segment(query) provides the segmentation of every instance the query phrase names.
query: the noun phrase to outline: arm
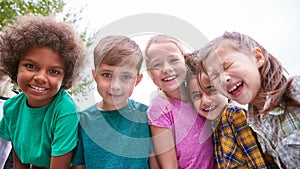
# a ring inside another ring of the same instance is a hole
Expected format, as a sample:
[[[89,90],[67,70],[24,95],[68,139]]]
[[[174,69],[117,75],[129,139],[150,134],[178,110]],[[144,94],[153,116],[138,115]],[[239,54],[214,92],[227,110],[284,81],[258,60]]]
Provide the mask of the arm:
[[[52,156],[51,159],[50,165],[50,169],[69,169],[70,167],[70,165],[72,157],[73,151],[72,151],[68,152],[68,153],[61,156]]]
[[[158,161],[162,169],[174,169],[178,168],[177,158],[176,154],[174,141],[173,137],[172,132],[170,129],[153,126],[149,126],[151,131],[153,144],[155,152],[156,152]]]
[[[152,169],[160,169],[160,167],[156,156],[154,155],[156,154],[150,154],[148,159],[149,163],[148,161],[149,164],[149,168]]]
[[[13,169],[29,169],[30,167],[30,165],[28,164],[22,164],[19,159],[17,155],[14,150],[15,149],[12,149],[13,153],[13,158],[14,156],[13,160],[14,159],[13,165]]]
[[[71,169],[85,169],[85,165],[81,165],[77,166],[73,166],[69,168]]]

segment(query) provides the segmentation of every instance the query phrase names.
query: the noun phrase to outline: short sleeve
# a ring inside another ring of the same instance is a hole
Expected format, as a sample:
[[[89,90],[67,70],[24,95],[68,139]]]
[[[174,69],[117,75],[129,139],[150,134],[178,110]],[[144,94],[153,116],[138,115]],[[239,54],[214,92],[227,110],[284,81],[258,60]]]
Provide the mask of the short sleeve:
[[[72,161],[72,165],[83,165],[85,164],[84,159],[83,144],[82,140],[82,136],[81,132],[83,131],[80,125],[79,124],[78,130],[78,134],[79,140],[77,145],[74,151]]]
[[[152,100],[147,112],[148,120],[148,124],[151,125],[160,127],[165,128],[172,128],[172,127],[174,123],[172,118],[172,114],[170,106],[171,106],[171,103],[170,103],[165,99],[160,96],[158,96]]]
[[[67,153],[74,149],[77,144],[78,138],[78,127],[79,119],[76,112],[77,110],[75,106],[71,106],[73,104],[69,103],[70,105],[59,105],[62,107],[60,111],[64,113],[59,113],[59,114],[56,120],[57,120],[54,128],[52,146],[51,144],[52,151],[51,156],[59,156]]]

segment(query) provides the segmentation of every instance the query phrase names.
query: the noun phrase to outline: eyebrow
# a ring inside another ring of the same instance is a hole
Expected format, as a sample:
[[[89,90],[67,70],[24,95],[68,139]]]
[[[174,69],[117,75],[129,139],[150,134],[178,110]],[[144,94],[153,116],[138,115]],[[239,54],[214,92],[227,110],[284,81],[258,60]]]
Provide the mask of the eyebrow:
[[[194,91],[190,94],[195,94],[200,93],[200,91]]]
[[[21,61],[32,62],[34,64],[38,64],[40,63],[36,61],[31,59],[25,58]],[[61,69],[65,70],[65,67],[63,67],[55,65],[49,65],[49,67],[51,67],[53,69]]]

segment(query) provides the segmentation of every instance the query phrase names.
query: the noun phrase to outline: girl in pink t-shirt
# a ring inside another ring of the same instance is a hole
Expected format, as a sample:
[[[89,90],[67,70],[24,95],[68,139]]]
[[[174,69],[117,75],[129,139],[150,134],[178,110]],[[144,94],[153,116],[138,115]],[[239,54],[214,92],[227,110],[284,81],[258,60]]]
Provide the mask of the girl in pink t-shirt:
[[[213,147],[210,135],[209,126],[204,125],[206,119],[197,114],[190,102],[188,93],[184,82],[187,74],[187,68],[184,59],[184,50],[179,41],[175,38],[164,35],[156,35],[148,41],[145,52],[146,56],[146,63],[148,71],[153,81],[160,90],[159,95],[152,99],[151,103],[148,110],[148,122],[150,126],[155,153],[162,168],[170,168],[201,169],[199,168],[207,169],[214,168],[215,164],[213,154]]]

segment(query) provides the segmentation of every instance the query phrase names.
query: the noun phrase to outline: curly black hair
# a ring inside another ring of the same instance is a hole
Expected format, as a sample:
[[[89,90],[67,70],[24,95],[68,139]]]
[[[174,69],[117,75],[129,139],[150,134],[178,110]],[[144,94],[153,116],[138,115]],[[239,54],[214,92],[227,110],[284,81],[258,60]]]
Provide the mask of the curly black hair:
[[[0,60],[3,64],[4,71],[9,75],[13,82],[17,83],[18,66],[21,58],[31,49],[37,47],[47,47],[51,49],[64,59],[65,67],[65,75],[62,84],[62,88],[67,89],[71,88],[73,84],[76,80],[73,78],[77,78],[84,65],[86,57],[86,54],[84,42],[71,26],[65,22],[56,20],[54,16],[47,16],[29,14],[18,17],[14,24],[6,26],[0,34]]]

